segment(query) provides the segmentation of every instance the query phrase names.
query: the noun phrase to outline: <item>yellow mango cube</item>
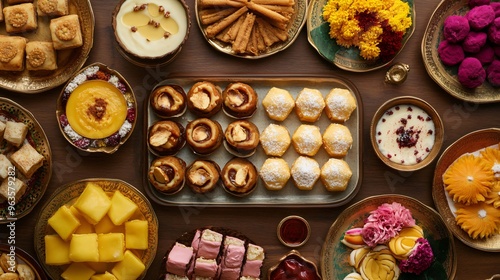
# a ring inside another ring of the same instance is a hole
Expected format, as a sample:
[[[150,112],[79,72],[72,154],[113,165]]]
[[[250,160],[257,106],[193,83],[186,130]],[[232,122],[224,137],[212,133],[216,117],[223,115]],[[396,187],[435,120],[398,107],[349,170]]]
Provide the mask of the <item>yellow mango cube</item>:
[[[73,234],[72,238],[70,242],[70,247],[69,256],[71,261],[76,262],[98,262],[99,260],[98,239],[98,235],[94,233],[88,234]]]
[[[117,278],[112,274],[106,271],[104,274],[98,274],[94,275],[89,279],[92,280],[117,280]]]
[[[63,205],[48,219],[48,223],[63,240],[67,241],[77,229],[81,225],[79,219],[70,211],[69,206]]]
[[[111,201],[106,193],[100,186],[94,183],[90,182],[86,186],[84,190],[80,195],[74,205],[87,219],[91,224],[97,224],[107,213],[111,205]]]
[[[87,265],[95,271],[95,272],[100,274],[105,272],[110,270],[109,269],[114,265],[114,263],[96,262],[86,262]]]
[[[74,233],[78,234],[93,233],[95,232],[94,227],[93,225],[89,223],[85,217],[73,206],[75,205],[72,205],[68,208],[79,221],[80,222],[80,226],[76,229]]]
[[[125,223],[125,240],[127,249],[148,249],[148,222],[144,220],[133,220]]]
[[[91,278],[95,273],[95,271],[93,270],[88,266],[84,263],[72,263],[72,264],[67,267],[67,268],[61,275],[62,278],[68,280],[87,280]]]
[[[114,276],[119,280],[127,280],[136,279],[145,271],[145,266],[141,260],[133,253],[129,250],[125,251],[123,260],[119,262],[115,265],[111,271]]]
[[[69,242],[64,241],[59,235],[44,235],[45,247],[45,263],[48,265],[60,265],[69,264],[71,261],[69,257],[70,246]]]
[[[111,220],[108,215],[106,215],[94,226],[95,228],[95,232],[99,234],[102,233],[109,233],[113,232],[115,233],[119,232],[124,233],[124,229],[123,225],[121,226],[116,226]]]
[[[116,225],[120,225],[127,221],[134,214],[138,207],[131,199],[125,196],[119,191],[115,191],[111,199],[111,205],[108,214],[112,222]]]
[[[105,234],[98,234],[98,238],[99,260],[101,262],[117,262],[122,260],[125,249],[125,239],[123,233],[109,233]]]

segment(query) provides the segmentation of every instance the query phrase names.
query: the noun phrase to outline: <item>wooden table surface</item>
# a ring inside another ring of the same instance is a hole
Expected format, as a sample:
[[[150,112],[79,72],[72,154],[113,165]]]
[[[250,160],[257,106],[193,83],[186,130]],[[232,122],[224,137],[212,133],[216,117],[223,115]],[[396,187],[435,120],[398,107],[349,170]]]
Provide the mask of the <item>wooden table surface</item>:
[[[204,39],[196,23],[194,15],[194,0],[188,0],[192,25],[189,38],[182,52],[173,63],[159,69],[145,69],[129,64],[115,49],[111,18],[112,11],[117,2],[92,0],[95,17],[95,30],[94,45],[87,63],[101,62],[121,72],[135,90],[140,109],[138,124],[130,140],[113,155],[78,153],[61,135],[55,117],[56,100],[61,87],[40,94],[28,95],[0,90],[0,96],[10,98],[24,106],[33,113],[44,129],[50,141],[53,157],[53,174],[47,192],[32,213],[16,222],[16,241],[18,246],[35,256],[33,245],[33,230],[38,212],[54,190],[63,184],[84,178],[101,177],[122,179],[143,190],[143,169],[137,164],[144,161],[143,103],[153,86],[170,75],[206,76],[211,74],[234,76],[246,74],[255,75],[272,75],[295,74],[339,76],[354,82],[362,97],[363,123],[363,165],[362,184],[359,192],[349,204],[340,207],[318,208],[275,208],[267,207],[251,208],[169,207],[153,204],[160,223],[157,256],[148,271],[146,279],[156,279],[164,253],[182,233],[207,225],[227,227],[240,231],[264,247],[267,253],[265,270],[291,249],[282,246],[276,236],[276,226],[283,217],[293,214],[301,215],[310,222],[312,229],[311,239],[299,251],[305,256],[319,263],[321,248],[329,228],[343,209],[366,197],[382,194],[401,194],[413,197],[432,207],[431,186],[435,162],[420,171],[408,173],[400,173],[385,166],[376,156],[370,143],[369,132],[371,119],[378,107],[388,99],[402,95],[413,95],[427,100],[439,111],[445,126],[445,137],[443,149],[460,137],[474,130],[499,126],[498,104],[475,105],[453,98],[438,86],[428,75],[423,64],[421,52],[421,42],[428,20],[439,2],[435,0],[416,1],[416,30],[406,46],[396,60],[409,64],[411,69],[407,81],[398,86],[384,84],[384,78],[387,68],[365,73],[354,73],[341,70],[323,59],[308,43],[305,27],[301,32],[295,43],[286,50],[265,59],[255,60],[239,59],[216,51]],[[458,265],[456,279],[485,279],[500,271],[498,254],[480,251],[467,246],[455,238]],[[5,243],[6,227],[0,226],[0,241]]]

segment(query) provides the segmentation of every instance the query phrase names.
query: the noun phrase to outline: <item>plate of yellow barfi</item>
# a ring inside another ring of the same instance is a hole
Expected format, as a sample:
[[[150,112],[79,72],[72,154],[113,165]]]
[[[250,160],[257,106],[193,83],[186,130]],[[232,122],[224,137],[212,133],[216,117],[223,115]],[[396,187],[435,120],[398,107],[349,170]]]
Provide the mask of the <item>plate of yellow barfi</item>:
[[[0,82],[0,88],[22,93],[34,94],[39,93],[58,86],[65,82],[85,64],[93,45],[94,28],[95,22],[93,11],[89,0],[42,0],[31,3],[24,3],[16,5],[5,5],[3,13],[4,24],[0,27]]]
[[[34,241],[37,256],[42,266],[51,279],[76,279],[75,276],[84,276],[88,279],[93,276],[108,277],[112,275],[118,279],[143,279],[149,267],[155,258],[158,241],[158,220],[153,208],[146,197],[133,186],[121,180],[113,179],[94,178],[72,182],[56,190],[43,207],[36,223]]]
[[[32,114],[25,108],[10,99],[0,97],[0,224],[21,218],[28,214],[41,199],[49,183],[52,171],[52,159],[51,150],[48,139],[43,129]]]

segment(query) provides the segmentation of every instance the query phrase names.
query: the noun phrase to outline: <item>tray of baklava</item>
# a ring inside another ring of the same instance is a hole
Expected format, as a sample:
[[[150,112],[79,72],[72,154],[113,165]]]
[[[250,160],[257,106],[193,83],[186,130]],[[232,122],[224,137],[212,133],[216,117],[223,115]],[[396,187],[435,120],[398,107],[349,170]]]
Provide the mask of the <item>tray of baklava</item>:
[[[356,195],[361,184],[362,168],[362,102],[359,92],[353,83],[343,78],[308,76],[265,76],[257,77],[239,76],[231,77],[209,76],[205,77],[174,77],[161,81],[151,91],[145,103],[144,144],[145,148],[144,167],[145,192],[150,199],[162,205],[231,206],[275,206],[279,207],[310,206],[339,206],[347,203]]]

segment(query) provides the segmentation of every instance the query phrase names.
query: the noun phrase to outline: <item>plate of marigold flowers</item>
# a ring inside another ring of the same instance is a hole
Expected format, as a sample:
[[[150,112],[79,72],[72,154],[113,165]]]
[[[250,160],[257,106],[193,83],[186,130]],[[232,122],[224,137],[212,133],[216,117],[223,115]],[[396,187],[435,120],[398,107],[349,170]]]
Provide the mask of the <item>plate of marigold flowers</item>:
[[[402,49],[413,33],[415,28],[415,15],[414,0],[311,0],[309,7],[307,25],[308,39],[311,45],[327,60],[342,69],[355,72],[366,72],[381,68],[391,63]]]

